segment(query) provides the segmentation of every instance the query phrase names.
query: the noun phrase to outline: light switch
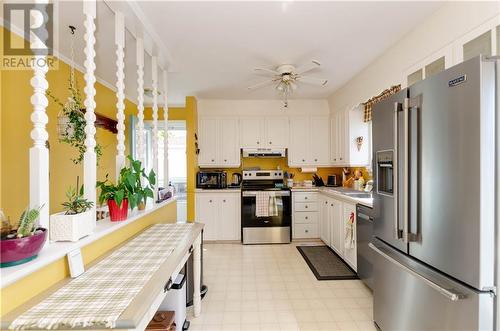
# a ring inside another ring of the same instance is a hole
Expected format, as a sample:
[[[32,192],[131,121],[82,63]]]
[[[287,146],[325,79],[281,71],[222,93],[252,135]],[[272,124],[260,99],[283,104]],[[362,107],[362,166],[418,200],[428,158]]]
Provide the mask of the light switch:
[[[73,279],[79,276],[84,273],[84,266],[81,252],[80,248],[72,251],[67,254],[68,262],[70,271],[70,275]]]

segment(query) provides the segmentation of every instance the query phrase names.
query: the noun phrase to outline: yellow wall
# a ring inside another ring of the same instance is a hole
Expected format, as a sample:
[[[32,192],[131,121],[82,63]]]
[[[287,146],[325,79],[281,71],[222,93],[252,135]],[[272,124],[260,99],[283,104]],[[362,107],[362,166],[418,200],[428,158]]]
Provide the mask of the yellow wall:
[[[196,98],[192,96],[188,96],[186,99],[186,107],[175,107],[169,108],[169,120],[182,120],[186,121],[187,138],[186,145],[186,150],[187,156],[186,160],[187,166],[187,219],[189,222],[193,222],[195,217],[195,204],[194,195],[196,183],[196,173],[198,170],[198,160],[195,149],[195,135],[197,132],[198,121],[197,108],[197,102]],[[152,120],[152,109],[149,107],[145,109],[145,120]],[[159,120],[163,120],[163,111],[159,111]]]
[[[29,148],[33,145],[29,134],[33,127],[30,118],[32,107],[30,101],[33,91],[29,81],[34,73],[30,70],[3,70],[1,77],[1,144],[1,194],[0,207],[13,223],[16,223],[23,210],[28,206],[29,196]],[[82,164],[76,165],[71,161],[77,154],[74,148],[64,143],[59,142],[57,136],[57,116],[61,108],[48,97],[49,102],[47,113],[49,120],[47,126],[50,148],[49,154],[50,170],[50,213],[54,213],[62,210],[61,204],[65,199],[65,193],[69,186],[76,186],[76,177],[80,175],[80,184],[83,180],[83,169]],[[102,179],[108,172],[113,179],[115,175],[116,135],[108,131],[97,128],[96,139],[103,147],[103,155],[100,160],[97,175],[97,179]],[[69,94],[67,89],[70,67],[60,60],[58,70],[50,70],[46,76],[49,84],[49,90],[60,99],[65,101]],[[96,82],[96,112],[111,118],[116,118],[116,99],[115,92]],[[76,78],[83,97],[84,83],[82,72],[76,71]],[[126,113],[135,112],[135,105],[126,99]]]
[[[0,295],[1,299],[0,314],[2,316],[24,303],[30,299],[46,290],[58,282],[69,277],[69,269],[66,258],[62,258],[13,284],[1,290]],[[139,220],[81,249],[85,265],[89,265],[88,264],[136,234],[151,224],[160,223],[171,223],[175,222],[177,217],[176,210],[176,203],[174,202],[152,213],[147,215]]]
[[[20,70],[12,71],[2,70],[0,76],[0,207],[13,223],[17,221],[23,209],[27,207],[29,198],[29,149],[32,145],[30,134],[32,127],[30,119],[32,108],[30,101],[33,91],[29,81],[34,73],[30,70]],[[82,165],[74,165],[70,159],[77,155],[73,148],[57,140],[56,122],[60,107],[49,99],[47,114],[49,118],[47,129],[49,135],[50,153],[50,213],[60,211],[68,186],[74,186],[78,174],[83,181],[83,172]],[[1,290],[0,295],[1,299],[0,316],[6,313],[40,293],[69,275],[67,261],[63,258],[17,282]],[[175,202],[115,232],[82,249],[85,264],[89,263],[151,224],[161,222],[175,222],[177,217]],[[116,135],[102,129],[97,129],[96,140],[103,146],[103,156],[100,160],[97,176],[101,180],[108,172],[113,179],[115,175]],[[51,92],[62,100],[66,99],[68,95],[67,87],[70,67],[60,60],[58,69],[48,71],[47,78]],[[115,92],[96,82],[96,112],[111,118],[116,118],[116,99]],[[135,114],[137,110],[134,104],[126,100],[126,115]],[[83,96],[84,77],[78,70],[76,76]],[[3,38],[3,28],[0,28],[0,38]],[[126,131],[127,141],[129,135]]]

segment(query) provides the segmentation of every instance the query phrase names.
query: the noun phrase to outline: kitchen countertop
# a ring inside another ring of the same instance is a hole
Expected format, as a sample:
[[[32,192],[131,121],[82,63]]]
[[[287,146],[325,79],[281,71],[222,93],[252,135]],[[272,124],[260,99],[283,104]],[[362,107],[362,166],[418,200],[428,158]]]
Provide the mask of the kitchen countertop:
[[[352,189],[341,187],[313,187],[309,188],[305,187],[295,187],[291,188],[291,192],[319,192],[344,201],[353,203],[357,203],[373,208],[373,198],[358,198],[346,195],[341,192],[347,192],[345,191],[352,192],[359,192]],[[362,191],[358,193],[363,193]]]
[[[215,189],[201,189],[199,188],[195,189],[195,193],[239,193],[241,192],[241,188],[238,187],[236,188]]]

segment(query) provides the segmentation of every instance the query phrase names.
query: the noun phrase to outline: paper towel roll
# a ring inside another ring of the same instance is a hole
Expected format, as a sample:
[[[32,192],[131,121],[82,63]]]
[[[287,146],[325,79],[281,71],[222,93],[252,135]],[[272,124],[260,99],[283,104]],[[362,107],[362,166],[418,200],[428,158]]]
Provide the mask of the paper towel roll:
[[[304,168],[301,168],[301,172],[304,173],[315,173],[317,172],[317,168],[315,167],[311,167],[307,168],[308,167]]]

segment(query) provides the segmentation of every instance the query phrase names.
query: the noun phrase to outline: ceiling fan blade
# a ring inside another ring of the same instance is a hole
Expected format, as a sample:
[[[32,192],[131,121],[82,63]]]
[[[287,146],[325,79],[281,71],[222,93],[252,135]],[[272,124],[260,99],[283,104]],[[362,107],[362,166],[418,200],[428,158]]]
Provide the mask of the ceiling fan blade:
[[[324,79],[311,77],[307,76],[299,76],[297,79],[301,82],[302,82],[315,85],[325,86],[328,82],[328,80]]]
[[[275,75],[280,75],[280,73],[274,70],[265,68],[255,68],[254,70],[258,72],[263,73]]]
[[[247,87],[247,89],[251,90],[255,89],[269,85],[273,84],[275,81],[271,79],[269,80],[268,80],[255,84],[251,86]]]
[[[321,63],[319,61],[313,60],[309,63],[305,64],[302,66],[298,67],[295,73],[295,74],[300,75],[304,73],[319,67],[321,66]]]

